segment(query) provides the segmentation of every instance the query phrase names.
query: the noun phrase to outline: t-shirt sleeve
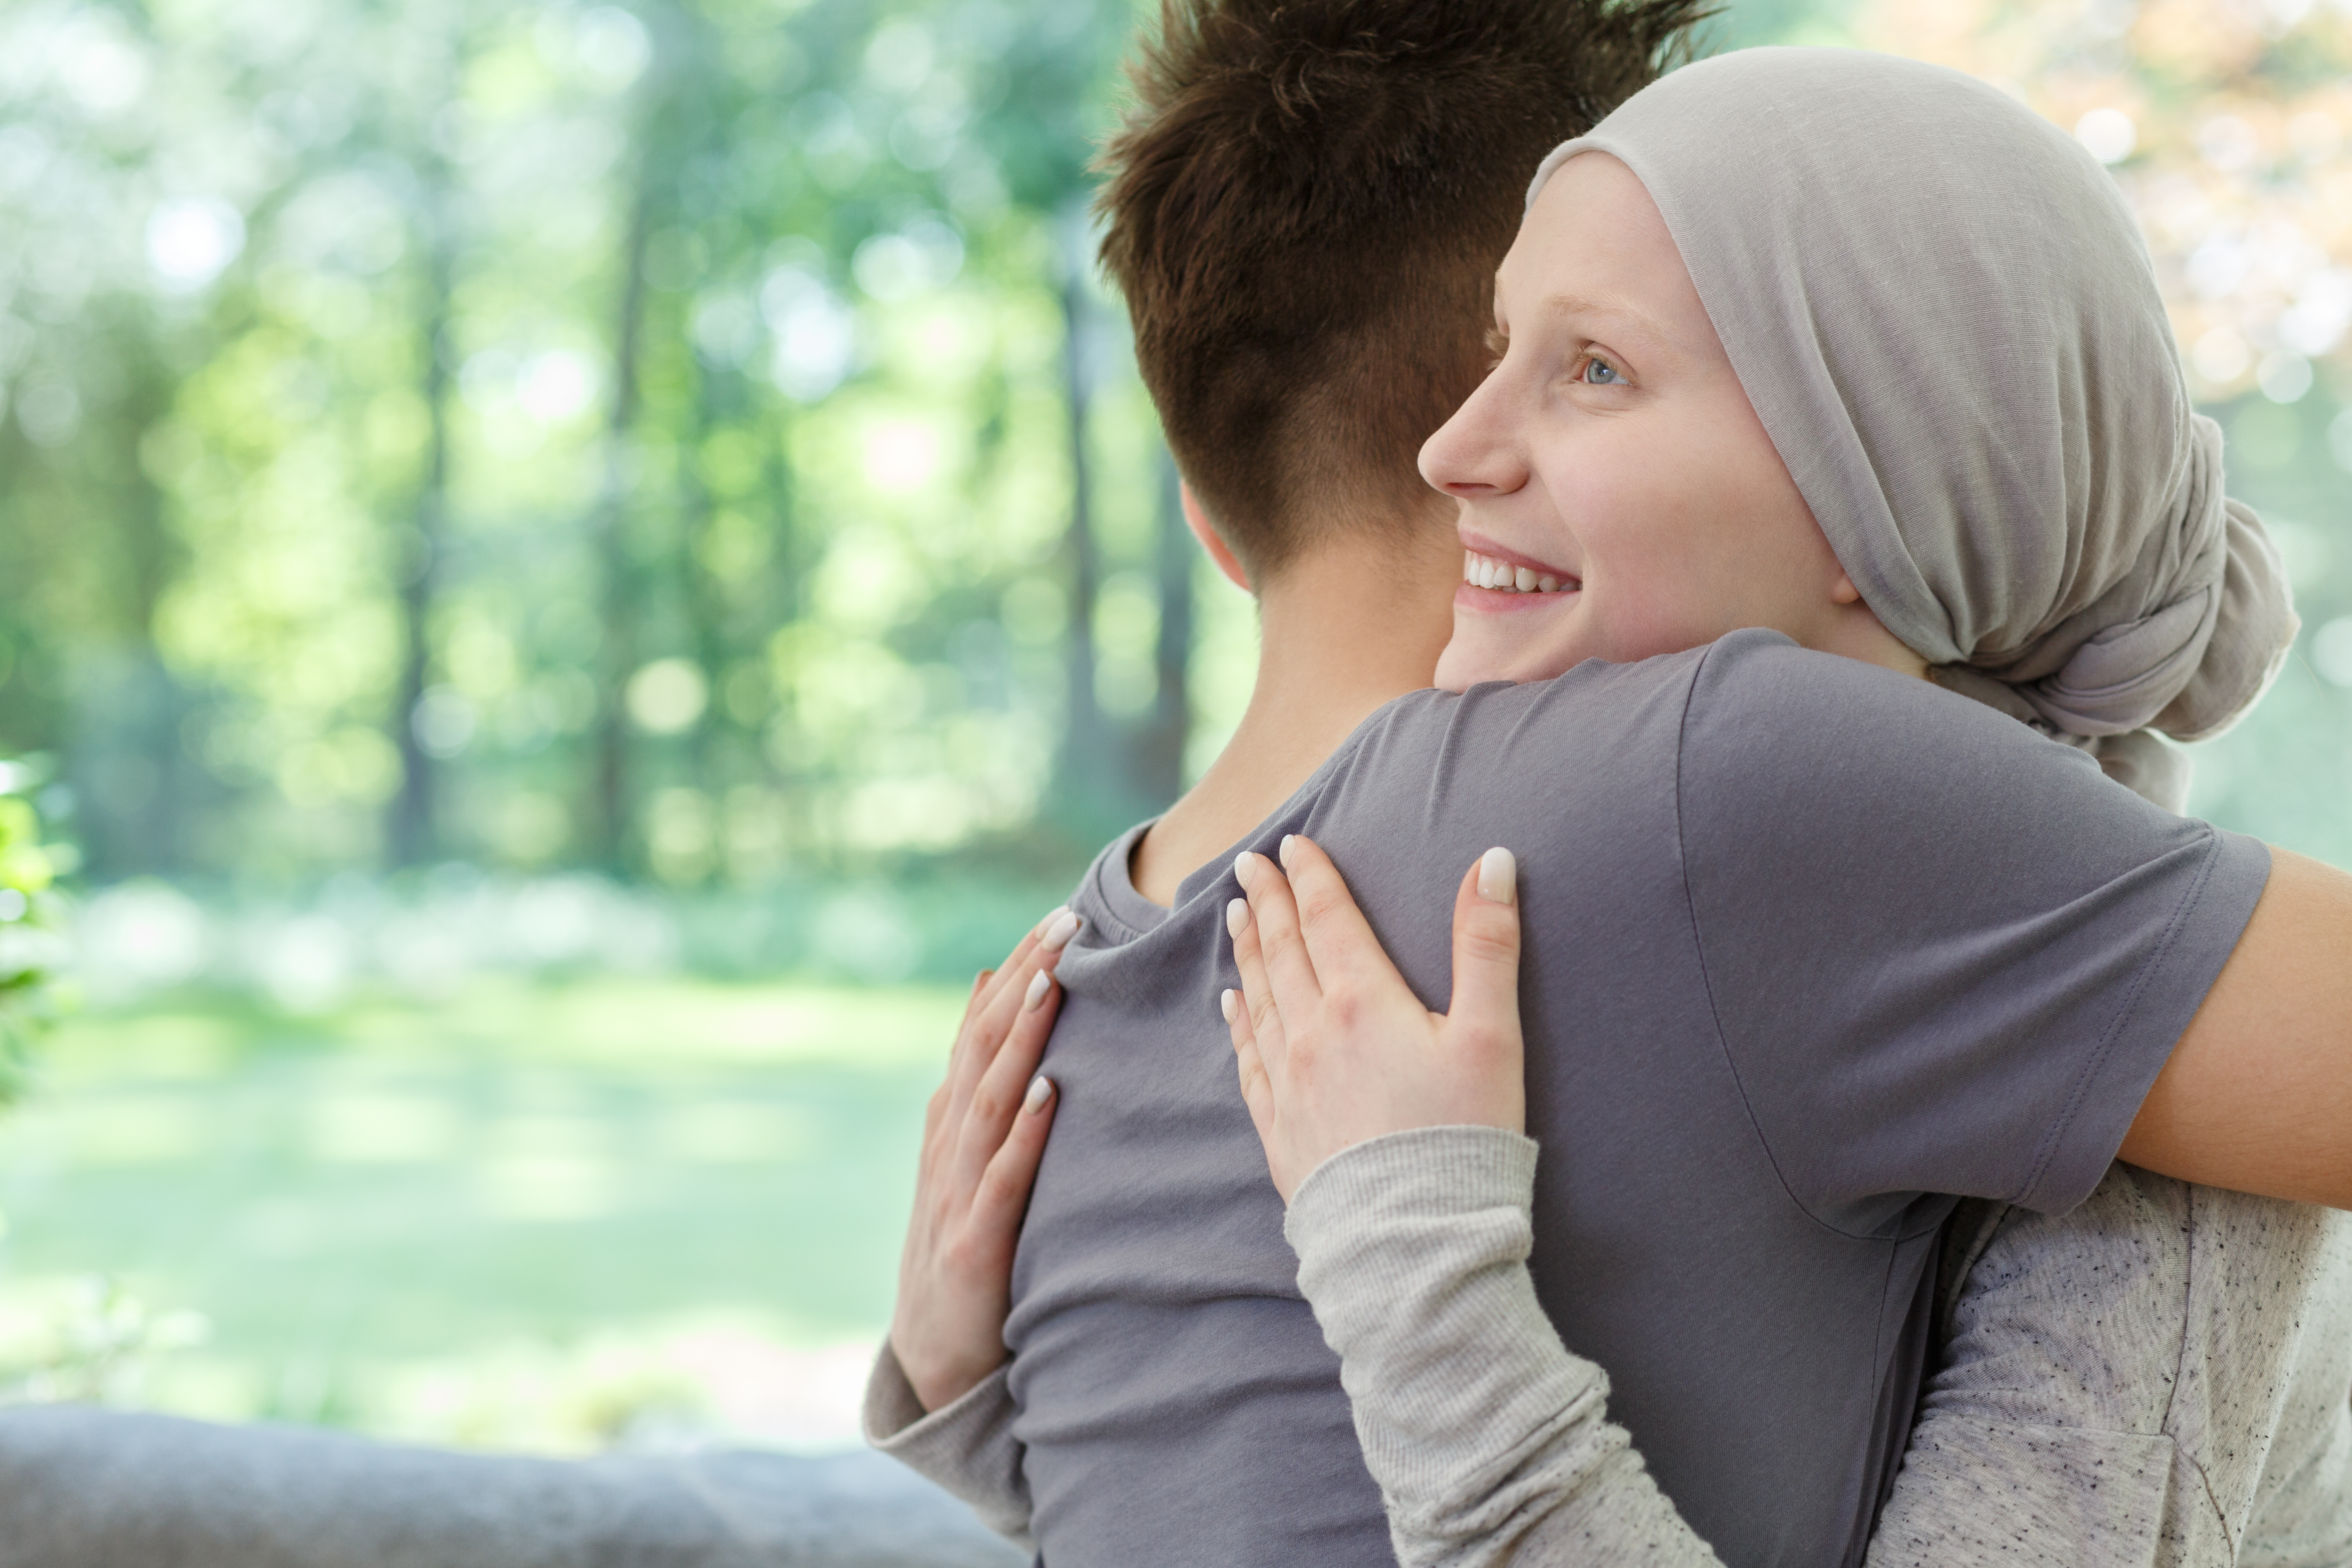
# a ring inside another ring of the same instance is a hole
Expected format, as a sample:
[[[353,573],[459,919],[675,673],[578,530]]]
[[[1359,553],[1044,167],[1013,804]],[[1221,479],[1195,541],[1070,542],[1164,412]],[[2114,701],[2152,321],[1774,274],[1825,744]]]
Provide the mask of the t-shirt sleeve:
[[[1685,716],[1676,783],[1683,871],[1706,980],[1726,1051],[1759,1132],[1790,1194],[1824,1225],[1862,1235],[1895,1223],[1921,1193],[1985,1196],[2058,1214],[2086,1198],[2115,1155],[2147,1090],[2234,947],[2268,877],[2269,853],[2261,842],[2168,814],[2105,779],[2093,760],[1969,699],[1862,663],[1804,651],[1774,634],[1745,632],[1714,645],[1696,668]]]

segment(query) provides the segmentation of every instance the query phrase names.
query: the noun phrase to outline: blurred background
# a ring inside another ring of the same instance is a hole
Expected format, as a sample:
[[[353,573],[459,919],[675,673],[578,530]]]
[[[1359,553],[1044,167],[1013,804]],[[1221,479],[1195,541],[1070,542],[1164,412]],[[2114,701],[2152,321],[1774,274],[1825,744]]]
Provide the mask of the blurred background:
[[[1092,271],[1087,158],[1119,108],[1118,62],[1146,10],[1125,0],[7,0],[0,26],[0,1058],[15,1104],[0,1120],[0,1398],[100,1398],[194,1415],[319,1421],[436,1441],[569,1452],[746,1440],[813,1449],[851,1443],[866,1357],[885,1323],[920,1118],[972,972],[1055,901],[1101,840],[1171,799],[1231,732],[1255,654],[1251,607],[1191,547],[1118,308]],[[2263,710],[2198,755],[2200,815],[2352,866],[2352,0],[1734,0],[1711,38],[1862,45],[1953,63],[2013,90],[2107,162],[2144,218],[2199,398],[2229,429],[2231,489],[2263,510],[2297,579],[2305,637]]]

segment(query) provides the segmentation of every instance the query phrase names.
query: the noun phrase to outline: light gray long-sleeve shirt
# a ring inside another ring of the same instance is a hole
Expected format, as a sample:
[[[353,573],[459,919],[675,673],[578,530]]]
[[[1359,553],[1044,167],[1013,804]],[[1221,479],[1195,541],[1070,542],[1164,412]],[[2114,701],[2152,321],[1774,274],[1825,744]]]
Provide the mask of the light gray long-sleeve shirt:
[[[1868,1553],[1874,1568],[2032,1564],[2090,1568],[2339,1568],[2352,1562],[2352,1215],[2188,1185],[2117,1164],[2086,1204],[2059,1218],[2012,1211],[1989,1230],[1950,1310],[1948,1342]],[[1286,1228],[1301,1258],[1300,1283],[1340,1362],[1360,1435],[1402,1564],[1712,1568],[1721,1561],[1658,1490],[1624,1430],[1608,1419],[1606,1373],[1560,1344],[1527,1274],[1535,1145],[1494,1129],[1444,1128],[1376,1140],[1334,1157],[1300,1186]],[[868,1437],[971,1502],[992,1526],[1025,1543],[1026,1502],[1003,1373],[926,1417],[886,1350],[868,1393]]]

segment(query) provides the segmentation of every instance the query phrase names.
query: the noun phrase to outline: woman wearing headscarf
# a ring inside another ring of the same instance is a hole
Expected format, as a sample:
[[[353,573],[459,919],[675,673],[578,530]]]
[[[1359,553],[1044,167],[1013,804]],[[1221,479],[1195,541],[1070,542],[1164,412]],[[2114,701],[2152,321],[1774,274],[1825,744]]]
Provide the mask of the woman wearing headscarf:
[[[1983,84],[1936,67],[1843,51],[1750,50],[1669,75],[1544,163],[1496,299],[1516,351],[1424,453],[1424,472],[1464,500],[1471,553],[1440,685],[1554,677],[1584,658],[1640,659],[1752,625],[1922,676],[2094,754],[2116,780],[2175,812],[2185,804],[2186,759],[2165,742],[2217,734],[2258,700],[2296,630],[2279,563],[2252,511],[2222,496],[2221,431],[2190,410],[2145,247],[2111,180],[2072,140]],[[1607,1419],[1605,1373],[1560,1344],[1527,1272],[1535,1147],[1521,1135],[1514,865],[1496,850],[1464,879],[1452,1015],[1428,1015],[1387,964],[1318,848],[1286,843],[1289,876],[1337,911],[1289,951],[1387,974],[1344,1016],[1266,968],[1260,943],[1298,933],[1289,884],[1263,858],[1245,856],[1234,942],[1248,1005],[1229,1005],[1246,1097],[1286,1196],[1302,1285],[1335,1351],[1403,1563],[1717,1563],[1646,1474],[1627,1434]],[[2062,1217],[1964,1207],[1948,1243],[1947,1352],[1870,1547],[1870,1563],[2339,1563],[2352,1560],[2352,1235],[2337,1212],[2199,1187],[2117,1164],[2090,1201]],[[1626,447],[1647,355],[1717,355],[1762,464],[1741,468],[1739,417],[1681,454]],[[1822,551],[1837,589],[1810,607],[1721,572],[1723,530],[1781,527],[1791,561]],[[1346,1103],[1349,1086],[1378,1079],[1390,1107],[1422,1097],[1438,1114],[1398,1121]],[[1655,507],[1638,516],[1609,485],[1631,453]],[[1449,1049],[1448,1019],[1476,1019],[1484,1048]]]

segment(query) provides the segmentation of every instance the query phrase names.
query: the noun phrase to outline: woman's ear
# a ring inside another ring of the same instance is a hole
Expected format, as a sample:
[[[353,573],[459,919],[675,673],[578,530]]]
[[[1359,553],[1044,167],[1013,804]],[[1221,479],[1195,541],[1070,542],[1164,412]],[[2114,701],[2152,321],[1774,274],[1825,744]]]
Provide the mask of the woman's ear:
[[[1245,593],[1255,593],[1246,573],[1234,553],[1212,523],[1188,482],[1180,480],[1180,499],[1181,510],[1188,527],[1218,569],[1228,580]]]
[[[1842,605],[1850,605],[1860,602],[1862,596],[1847,574],[1841,570],[1832,585],[1831,597],[1833,603]]]

